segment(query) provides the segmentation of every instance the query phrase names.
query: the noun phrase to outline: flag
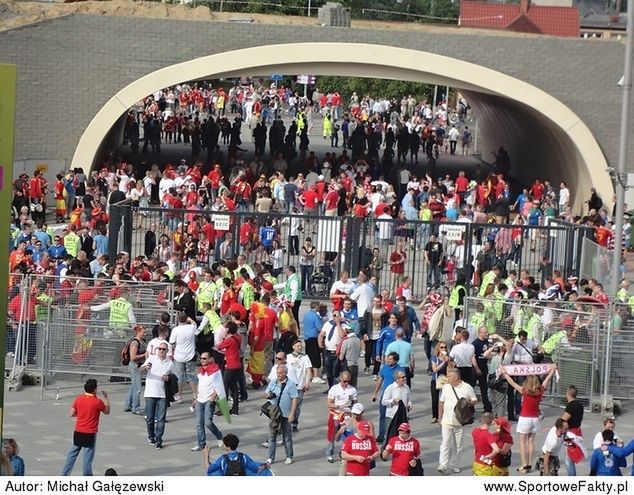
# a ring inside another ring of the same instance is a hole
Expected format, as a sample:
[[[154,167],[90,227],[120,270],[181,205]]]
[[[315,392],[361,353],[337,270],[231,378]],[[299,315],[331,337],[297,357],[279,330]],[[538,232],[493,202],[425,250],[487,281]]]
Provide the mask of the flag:
[[[222,414],[228,424],[232,423],[231,422],[231,417],[230,410],[223,381],[222,374],[219,368],[211,375],[212,383],[217,395],[215,403],[217,408]]]

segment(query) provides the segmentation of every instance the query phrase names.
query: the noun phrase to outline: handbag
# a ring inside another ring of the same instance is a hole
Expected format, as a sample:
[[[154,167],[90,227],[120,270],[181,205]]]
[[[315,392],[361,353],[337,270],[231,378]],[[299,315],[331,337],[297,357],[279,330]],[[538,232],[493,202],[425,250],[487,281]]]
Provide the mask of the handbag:
[[[474,423],[474,409],[466,398],[460,398],[457,393],[453,385],[452,388],[453,392],[457,400],[457,402],[454,408],[454,414],[459,423],[464,426]]]
[[[438,390],[442,390],[442,389],[449,381],[446,375],[439,375],[436,380],[436,389]]]
[[[280,392],[274,405],[268,399],[260,408],[260,415],[264,415],[268,418],[273,422],[278,422],[282,416],[281,411],[279,405],[283,391],[286,386],[287,382],[285,382],[281,387]]]
[[[424,476],[424,469],[422,466],[421,460],[416,458],[416,462],[415,466],[409,466],[409,476]]]
[[[506,380],[502,376],[495,373],[488,374],[487,380],[488,388],[495,391],[500,392],[505,391],[506,387]]]

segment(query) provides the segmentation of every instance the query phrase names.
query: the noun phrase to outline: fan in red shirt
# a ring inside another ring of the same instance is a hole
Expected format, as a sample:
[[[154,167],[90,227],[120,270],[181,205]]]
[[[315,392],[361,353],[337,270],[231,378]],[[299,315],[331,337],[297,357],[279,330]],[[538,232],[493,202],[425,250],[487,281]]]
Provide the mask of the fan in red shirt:
[[[332,216],[336,216],[338,201],[339,203],[339,196],[337,192],[336,188],[331,188],[326,195],[324,199],[324,208],[327,216],[330,211]]]
[[[496,454],[493,458],[493,462],[494,466],[492,472],[492,476],[508,476],[508,466],[511,460],[507,458],[507,462],[503,462],[503,458],[509,453],[513,444],[513,438],[511,434],[511,429],[510,424],[506,418],[502,417],[498,417],[494,421],[495,432],[491,433],[490,440],[493,448]]]
[[[395,476],[409,476],[409,468],[416,466],[416,461],[420,456],[420,445],[418,440],[411,435],[411,428],[409,423],[401,423],[398,428],[398,436],[392,437],[389,441],[381,456],[385,461],[389,455],[392,455],[392,462],[390,468],[390,475]]]
[[[351,476],[369,476],[371,463],[375,459],[379,456],[379,451],[375,439],[371,435],[372,430],[370,424],[366,421],[358,423],[358,431],[346,439],[342,447],[341,454],[343,460],[346,460],[346,475]]]
[[[612,230],[598,222],[595,225],[595,236],[597,244],[603,247],[608,247],[608,245],[613,236]]]
[[[538,180],[540,179],[536,179],[533,185],[531,186],[530,193],[533,199],[535,199],[541,201],[543,197],[544,192],[544,188],[543,184]]]
[[[472,430],[472,436],[474,448],[474,460],[472,466],[474,476],[491,476],[493,468],[493,452],[491,435],[489,429],[493,419],[492,413],[486,412],[481,415],[481,425]]]

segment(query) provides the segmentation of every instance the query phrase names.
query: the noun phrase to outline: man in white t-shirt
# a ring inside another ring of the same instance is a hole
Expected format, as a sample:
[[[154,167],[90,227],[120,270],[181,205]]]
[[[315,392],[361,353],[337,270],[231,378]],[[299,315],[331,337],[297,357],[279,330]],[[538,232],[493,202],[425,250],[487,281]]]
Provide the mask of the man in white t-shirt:
[[[462,328],[459,336],[460,342],[452,347],[449,355],[460,372],[462,379],[470,385],[474,386],[476,379],[476,374],[479,370],[475,356],[475,348],[469,341],[470,335],[468,330]],[[457,327],[456,332],[457,334],[458,328]]]
[[[292,432],[297,432],[300,413],[304,395],[309,390],[312,379],[312,366],[310,358],[303,352],[303,341],[298,339],[292,345],[293,352],[286,356],[287,376],[292,382],[297,384],[298,392],[298,399],[293,422],[292,423]]]
[[[338,373],[339,366],[337,352],[337,347],[340,341],[346,334],[342,326],[343,319],[340,311],[333,311],[332,319],[328,320],[323,326],[318,337],[318,344],[321,349],[325,349],[323,369],[326,374],[329,387],[333,386]]]
[[[180,312],[177,317],[179,325],[174,328],[171,333],[169,342],[173,347],[173,356],[176,373],[178,377],[178,395],[174,397],[175,401],[179,404],[183,402],[182,396],[184,383],[189,383],[193,396],[197,395],[196,357],[196,351],[195,347],[196,335],[200,332],[195,322],[188,317],[184,312]]]
[[[560,182],[559,202],[558,200],[559,206],[559,212],[560,214],[564,212],[567,206],[569,206],[570,200],[570,192],[565,182]]]
[[[374,295],[374,290],[368,282],[367,275],[360,271],[357,278],[358,286],[350,295],[350,299],[357,303],[357,313],[361,319],[366,312],[371,306]]]
[[[148,342],[147,349],[147,354],[148,356],[152,355],[157,356],[159,355],[159,349],[160,345],[165,344],[168,346],[167,356],[171,361],[173,358],[173,348],[168,342],[167,338],[170,330],[168,326],[160,326],[157,337],[152,339]]]
[[[328,392],[327,405],[329,412],[327,438],[329,442],[326,453],[328,462],[330,463],[334,462],[334,454],[335,434],[343,420],[344,412],[350,412],[352,407],[357,401],[357,392],[356,388],[350,385],[351,376],[349,372],[345,371],[340,374],[339,383],[332,386]]]
[[[447,372],[447,378],[449,381],[443,388],[439,400],[439,414],[442,433],[442,442],[440,448],[438,472],[445,474],[451,472],[459,474],[460,470],[457,466],[463,447],[462,443],[463,437],[463,427],[455,416],[454,410],[459,398],[466,398],[472,406],[477,402],[473,387],[460,379],[460,372],[456,369],[452,369]]]
[[[568,423],[561,418],[558,418],[555,422],[555,426],[552,427],[547,435],[545,442],[542,448],[542,453],[543,457],[540,461],[540,476],[557,476],[559,467],[559,460],[558,455],[564,443],[565,438],[568,431]]]
[[[172,361],[166,357],[168,349],[167,343],[158,347],[159,356],[149,355],[141,367],[141,371],[147,371],[144,395],[145,401],[146,420],[149,443],[158,449],[162,449],[167,407],[167,402],[165,382],[169,381],[169,375],[174,372],[174,366]]]

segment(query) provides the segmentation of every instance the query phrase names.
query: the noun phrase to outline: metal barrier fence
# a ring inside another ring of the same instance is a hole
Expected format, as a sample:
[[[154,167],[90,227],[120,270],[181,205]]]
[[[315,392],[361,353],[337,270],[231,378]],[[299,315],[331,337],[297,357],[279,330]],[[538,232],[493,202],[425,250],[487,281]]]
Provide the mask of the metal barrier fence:
[[[505,272],[527,270],[540,282],[557,270],[565,277],[578,274],[581,240],[586,234],[587,228],[560,222],[544,226],[477,224],[454,222],[427,222],[418,220],[312,216],[303,214],[236,212],[215,212],[207,210],[178,210],[155,208],[135,208],[121,204],[111,207],[109,252],[112,260],[121,249],[129,252],[132,257],[157,255],[162,262],[175,253],[178,263],[184,264],[191,260],[195,264],[207,266],[219,258],[230,259],[245,253],[248,263],[267,267],[279,274],[286,265],[295,265],[302,277],[302,287],[305,293],[314,297],[327,297],[330,286],[344,269],[354,277],[361,268],[377,278],[378,288],[392,290],[408,276],[415,300],[423,299],[430,285],[449,286],[461,275],[466,279],[466,286],[478,285],[483,273],[495,265],[503,266]],[[432,234],[437,234],[443,250],[442,265],[435,269],[425,261],[425,250]],[[260,245],[260,230],[270,223],[280,249]],[[302,256],[302,248],[310,237],[317,254],[311,262]],[[394,254],[401,245],[406,259],[401,271],[390,261],[397,261],[400,256]]]
[[[613,251],[599,245],[591,240],[587,238],[583,240],[581,255],[581,260],[579,276],[586,279],[595,279],[605,287],[609,287],[612,279],[612,265]],[[617,276],[621,279],[620,273],[615,276]]]
[[[11,321],[8,336],[8,345],[15,350],[13,373],[18,366],[41,375],[42,394],[47,384],[52,383],[58,374],[69,374],[110,377],[128,377],[127,367],[120,363],[120,353],[127,340],[133,336],[133,322],[127,321],[128,305],[134,316],[134,321],[150,331],[164,310],[172,315],[173,284],[129,281],[118,283],[106,278],[88,279],[76,277],[60,277],[40,275],[26,275],[21,284],[21,311],[18,318]],[[118,301],[123,310],[118,312],[112,309]]]
[[[585,406],[594,410],[606,409],[611,390],[605,386],[606,377],[610,377],[610,383],[615,383],[617,362],[620,367],[626,360],[620,356],[629,352],[626,348],[614,355],[614,342],[610,338],[609,324],[612,307],[590,302],[583,298],[575,302],[549,301],[504,300],[492,296],[488,298],[467,298],[465,305],[465,316],[472,331],[477,331],[477,327],[485,324],[491,333],[495,332],[507,339],[515,340],[520,329],[528,332],[529,340],[539,343],[544,352],[544,360],[558,364],[559,380],[553,382],[545,395],[553,405],[564,405],[567,386],[574,385],[578,388],[578,398],[583,401]],[[623,380],[634,388],[634,372],[630,376],[623,374]],[[522,356],[522,350],[516,347]]]

